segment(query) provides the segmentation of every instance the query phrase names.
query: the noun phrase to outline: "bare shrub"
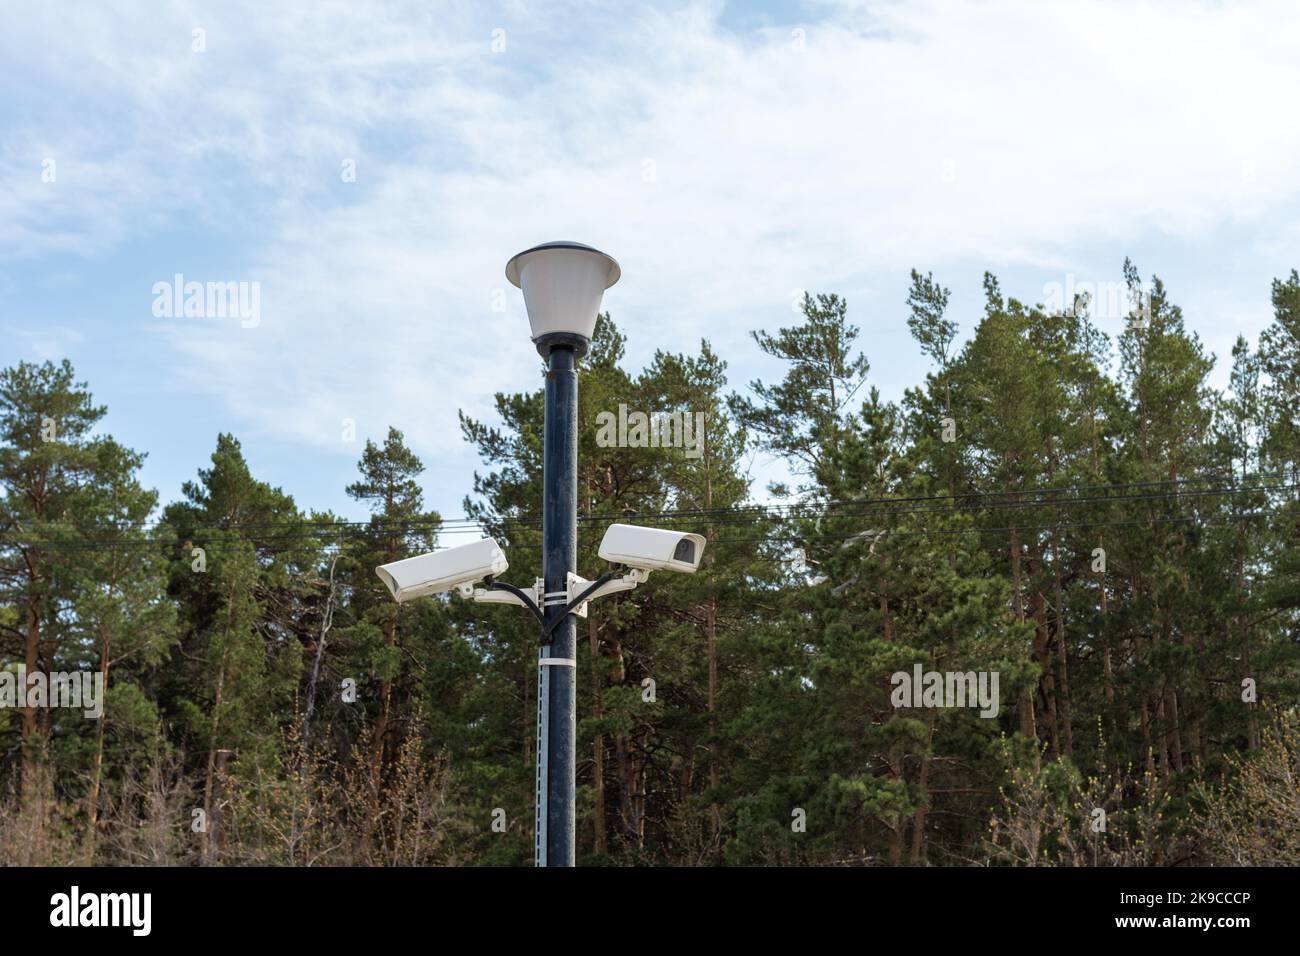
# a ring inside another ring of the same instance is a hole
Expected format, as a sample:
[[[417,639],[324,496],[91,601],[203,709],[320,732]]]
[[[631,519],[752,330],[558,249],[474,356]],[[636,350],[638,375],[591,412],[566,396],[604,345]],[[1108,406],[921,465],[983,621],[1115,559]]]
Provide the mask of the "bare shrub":
[[[156,738],[143,773],[126,775],[117,796],[107,801],[106,811],[101,818],[103,833],[100,850],[96,855],[96,862],[118,866],[174,866],[195,864],[198,857],[198,843],[193,810],[201,805],[196,782],[185,775],[182,754],[165,748],[161,740]]]
[[[1230,756],[1228,781],[1218,788],[1199,783],[1195,791],[1200,803],[1196,829],[1201,856],[1208,864],[1235,866],[1300,866],[1300,713],[1287,711],[1274,713],[1264,731],[1257,750]]]
[[[1135,775],[1132,768],[1108,769],[1086,777],[1067,759],[1043,763],[1041,750],[1036,761],[1004,737],[1001,752],[1007,767],[1007,780],[999,789],[999,801],[991,819],[986,863],[992,865],[1038,866],[1166,866],[1161,836],[1169,795],[1158,788],[1156,779],[1147,774]]]

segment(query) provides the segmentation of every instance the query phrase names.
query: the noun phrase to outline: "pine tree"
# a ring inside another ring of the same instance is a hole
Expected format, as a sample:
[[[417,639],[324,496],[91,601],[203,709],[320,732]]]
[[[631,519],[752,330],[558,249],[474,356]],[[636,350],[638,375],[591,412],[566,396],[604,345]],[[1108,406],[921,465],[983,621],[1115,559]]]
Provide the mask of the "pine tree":
[[[395,688],[409,696],[410,687],[401,687],[410,674],[409,659],[418,626],[430,624],[429,607],[404,608],[393,601],[374,572],[374,567],[434,549],[440,516],[424,509],[422,491],[417,479],[425,468],[416,455],[405,445],[402,433],[391,426],[382,447],[368,440],[358,466],[362,478],[345,489],[350,498],[367,503],[373,514],[367,527],[351,535],[346,550],[345,575],[350,591],[348,606],[353,621],[342,633],[354,646],[361,665],[376,684],[374,695],[377,707],[369,766],[377,779],[382,769],[386,750],[393,753],[393,717],[401,702],[394,699]]]
[[[120,653],[139,653],[146,660],[160,652],[169,639],[168,612],[153,605],[158,572],[149,553],[138,548],[140,530],[154,503],[153,494],[140,488],[134,477],[144,458],[96,431],[107,410],[94,404],[85,384],[77,382],[70,362],[22,363],[0,372],[0,521],[4,536],[0,549],[0,602],[13,611],[0,617],[4,658],[14,652],[28,675],[96,667],[109,677],[104,652],[117,637]],[[65,723],[48,707],[23,709],[21,725],[21,780],[24,799],[34,798],[49,747],[63,747],[63,737],[98,739],[97,754],[102,752],[102,722],[89,732],[82,721]],[[102,546],[90,551],[85,544],[102,541]]]
[[[293,702],[303,668],[303,640],[311,633],[298,598],[303,572],[316,567],[319,547],[290,496],[252,477],[237,439],[220,434],[210,469],[199,469],[199,479],[182,485],[184,498],[164,509],[164,522],[180,544],[172,563],[169,592],[180,605],[181,641],[170,662],[161,692],[168,712],[178,716],[187,732],[188,750],[204,755],[198,770],[202,783],[204,828],[200,830],[198,861],[205,866],[218,862],[229,835],[224,810],[233,782],[242,777],[254,779],[280,765],[281,729],[295,722]]]

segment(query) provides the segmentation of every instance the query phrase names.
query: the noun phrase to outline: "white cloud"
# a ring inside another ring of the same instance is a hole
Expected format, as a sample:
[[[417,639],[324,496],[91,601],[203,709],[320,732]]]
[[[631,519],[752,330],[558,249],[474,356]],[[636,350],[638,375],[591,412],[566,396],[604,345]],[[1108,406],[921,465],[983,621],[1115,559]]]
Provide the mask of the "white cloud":
[[[337,448],[338,420],[353,416],[364,434],[398,423],[424,452],[460,453],[456,407],[487,415],[492,391],[532,387],[537,364],[514,289],[505,315],[489,307],[507,256],[540,240],[574,237],[620,258],[625,276],[606,301],[642,347],[690,348],[703,333],[722,345],[740,342],[748,328],[788,320],[791,290],[860,288],[879,272],[966,262],[1069,271],[1080,251],[1164,235],[1196,240],[1227,224],[1252,224],[1260,242],[1293,223],[1300,181],[1300,119],[1291,101],[1300,85],[1300,25],[1287,4],[937,3],[832,7],[826,18],[736,36],[709,5],[670,13],[510,7],[481,15],[402,4],[383,14],[342,4],[288,11],[265,5],[58,21],[41,12],[15,13],[0,53],[73,105],[56,125],[21,119],[3,155],[0,247],[27,256],[104,251],[167,220],[193,219],[228,248],[226,273],[193,278],[261,280],[263,321],[257,329],[179,319],[162,328],[191,380],[201,380],[260,432],[292,441]],[[38,180],[42,152],[72,156],[54,194]],[[207,53],[190,54],[190,27],[207,28]],[[357,159],[357,183],[340,181],[341,159]],[[507,52],[492,54],[490,31],[507,29]],[[807,31],[802,53],[791,47],[792,26]]]

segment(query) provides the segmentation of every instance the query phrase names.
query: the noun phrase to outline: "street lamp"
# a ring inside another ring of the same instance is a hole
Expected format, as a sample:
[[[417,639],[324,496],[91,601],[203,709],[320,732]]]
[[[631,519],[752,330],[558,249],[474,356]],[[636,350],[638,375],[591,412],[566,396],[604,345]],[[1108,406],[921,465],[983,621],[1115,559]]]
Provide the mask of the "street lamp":
[[[578,402],[576,360],[588,351],[603,293],[620,278],[620,267],[611,257],[580,243],[551,242],[520,252],[506,264],[506,277],[523,292],[534,344],[547,362],[543,462],[543,631],[551,636],[539,649],[537,746],[535,860],[537,866],[571,866],[575,865],[576,735],[576,622],[567,611],[569,576],[576,571],[577,459]]]
[[[580,358],[592,337],[604,290],[619,280],[621,273],[617,261],[591,247],[574,242],[551,242],[531,248],[515,256],[506,265],[506,275],[509,281],[522,290],[534,342],[542,356],[547,358],[553,348],[562,345],[574,348]]]
[[[542,526],[543,634],[550,633],[550,644],[543,643],[537,657],[537,831],[534,860],[538,866],[574,866],[573,832],[576,800],[577,726],[577,622],[563,608],[568,602],[568,579],[577,566],[577,359],[586,354],[605,290],[619,280],[619,263],[581,242],[548,242],[521,252],[506,264],[506,278],[522,290],[534,344],[546,362],[546,423],[542,440]]]
[[[505,276],[523,292],[534,344],[546,362],[543,468],[543,575],[528,589],[495,580],[508,566],[501,548],[491,538],[378,567],[377,573],[398,602],[452,589],[473,601],[522,605],[536,616],[541,626],[538,675],[538,699],[535,861],[538,866],[573,866],[575,862],[576,676],[576,616],[586,617],[588,601],[634,588],[656,569],[692,573],[699,567],[706,539],[696,534],[618,524],[608,527],[598,553],[615,567],[592,582],[577,575],[577,359],[587,354],[604,291],[621,277],[616,260],[591,247],[575,242],[550,242],[523,251],[508,261]]]

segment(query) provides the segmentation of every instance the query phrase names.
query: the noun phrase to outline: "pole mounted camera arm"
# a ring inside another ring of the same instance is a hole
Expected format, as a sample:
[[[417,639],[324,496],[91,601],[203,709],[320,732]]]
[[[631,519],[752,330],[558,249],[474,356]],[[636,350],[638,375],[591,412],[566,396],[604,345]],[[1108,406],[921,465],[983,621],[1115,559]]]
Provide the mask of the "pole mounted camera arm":
[[[532,613],[540,623],[544,623],[544,615],[537,602],[537,595],[541,586],[540,582],[530,589],[526,589],[487,578],[485,582],[486,588],[476,588],[471,585],[462,586],[459,590],[462,596],[480,603],[496,603],[513,604],[524,607]]]
[[[549,626],[545,627],[542,636],[542,644],[548,643],[555,628],[572,612],[584,613],[582,606],[587,602],[614,593],[631,590],[648,579],[649,572],[641,569],[623,569],[617,568],[599,577],[593,582],[589,582],[576,575],[569,575],[568,599],[562,614],[553,619]]]
[[[511,604],[527,608],[543,627],[540,644],[550,644],[553,633],[560,623],[573,612],[585,617],[587,602],[610,594],[631,590],[648,579],[649,572],[643,569],[618,567],[591,582],[575,574],[569,573],[562,612],[547,625],[539,596],[544,593],[544,583],[540,578],[532,588],[523,588],[486,578],[483,587],[475,587],[469,583],[457,589],[461,596],[479,603]]]

